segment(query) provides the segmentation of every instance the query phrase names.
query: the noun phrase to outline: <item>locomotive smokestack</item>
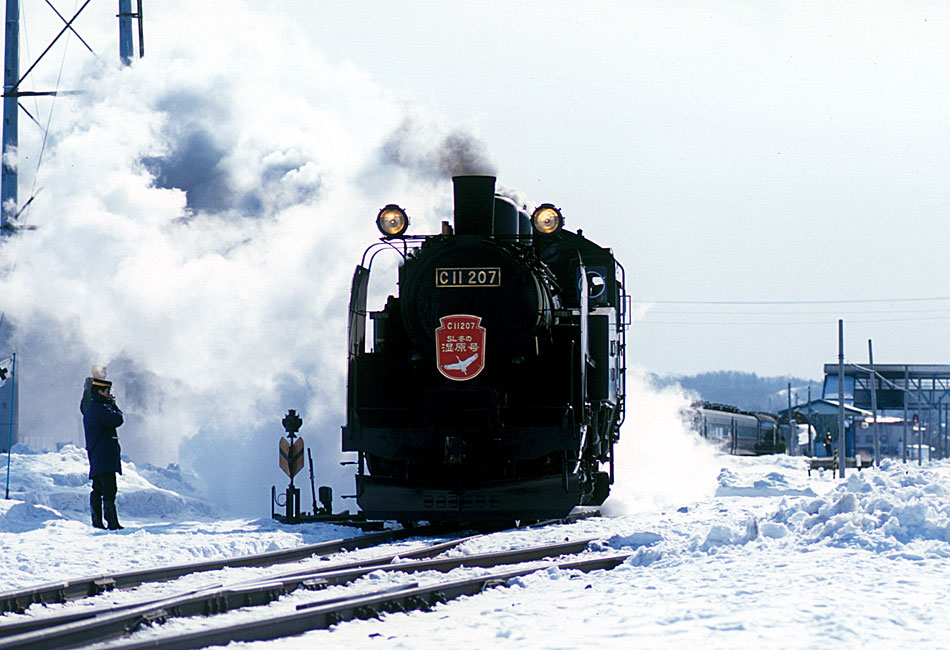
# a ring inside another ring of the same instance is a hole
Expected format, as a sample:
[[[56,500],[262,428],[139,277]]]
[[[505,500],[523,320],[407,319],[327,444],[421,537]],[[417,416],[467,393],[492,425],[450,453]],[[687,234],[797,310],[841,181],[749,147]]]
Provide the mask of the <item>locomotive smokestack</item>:
[[[494,200],[495,176],[453,176],[454,190],[455,230],[456,234],[463,235],[467,234],[488,235],[492,234],[494,214]]]

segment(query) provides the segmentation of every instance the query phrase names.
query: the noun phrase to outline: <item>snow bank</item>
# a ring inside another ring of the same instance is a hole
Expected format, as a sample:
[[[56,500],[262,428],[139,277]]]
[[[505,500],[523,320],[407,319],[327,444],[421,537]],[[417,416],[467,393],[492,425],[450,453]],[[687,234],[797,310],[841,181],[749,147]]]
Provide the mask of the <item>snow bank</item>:
[[[639,567],[662,558],[676,563],[686,556],[720,554],[734,548],[750,553],[750,546],[760,550],[794,548],[798,553],[821,548],[858,548],[887,557],[913,560],[950,558],[950,461],[941,461],[922,467],[884,460],[880,468],[871,468],[850,474],[846,479],[829,480],[827,474],[814,473],[809,478],[803,459],[776,456],[761,458],[719,458],[722,462],[714,498],[684,504],[666,515],[666,528],[618,533],[592,545],[593,550],[613,549],[635,551],[628,564]]]
[[[29,527],[49,511],[57,518],[87,521],[89,516],[89,498],[91,482],[88,476],[88,462],[85,450],[70,444],[64,444],[55,452],[38,452],[21,443],[14,446],[10,459],[9,500],[0,504],[0,529],[12,532],[23,526]],[[121,515],[134,518],[171,519],[213,515],[214,511],[211,505],[201,497],[196,487],[198,478],[182,472],[175,464],[162,469],[149,465],[138,467],[127,457],[122,458],[123,475],[118,476],[117,506]],[[31,516],[25,513],[33,506]]]
[[[778,456],[743,458],[717,456],[712,488],[705,495],[687,490],[668,494],[667,502],[621,516],[584,519],[569,525],[504,531],[466,543],[451,553],[461,555],[590,538],[589,553],[628,551],[632,555],[616,569],[585,574],[570,570],[547,569],[481,594],[440,605],[430,613],[392,614],[381,620],[350,622],[281,642],[235,645],[242,648],[348,647],[357,648],[591,647],[714,648],[759,647],[812,648],[834,643],[848,647],[944,647],[950,628],[938,614],[950,606],[946,585],[950,580],[950,499],[950,460],[921,467],[890,462],[836,481],[821,473],[808,474],[801,459]],[[88,482],[83,451],[69,445],[41,455],[24,449],[12,456],[14,499],[0,501],[0,591],[60,579],[267,551],[353,535],[356,531],[320,524],[289,526],[267,519],[239,520],[187,517],[203,508],[192,478],[173,466],[157,468],[124,461],[119,493],[138,514],[122,520],[128,528],[118,532],[93,530],[86,520]],[[50,503],[80,505],[61,510]],[[275,615],[261,607],[259,617]],[[202,626],[200,617],[187,625]]]
[[[853,473],[845,480],[839,481],[833,490],[824,496],[782,503],[769,521],[776,526],[782,525],[808,545],[857,546],[892,556],[911,557],[950,557],[950,501],[946,498],[950,492],[950,478],[947,471],[950,467],[946,461],[922,468],[885,459],[879,469]]]
[[[722,468],[718,478],[718,486],[715,492],[716,496],[817,496],[811,487],[798,488],[791,485],[787,476],[777,471],[769,473],[761,479],[756,480],[750,485],[743,485],[736,473],[727,468]]]

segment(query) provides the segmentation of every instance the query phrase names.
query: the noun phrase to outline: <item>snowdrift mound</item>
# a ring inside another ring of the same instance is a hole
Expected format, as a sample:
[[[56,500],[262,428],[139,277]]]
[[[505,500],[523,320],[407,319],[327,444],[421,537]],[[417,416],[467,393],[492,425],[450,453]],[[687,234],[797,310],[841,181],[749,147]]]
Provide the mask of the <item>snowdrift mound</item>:
[[[713,525],[702,539],[694,540],[694,549],[708,551],[719,546],[740,544],[769,538],[803,546],[852,546],[903,558],[950,557],[950,464],[943,460],[922,468],[885,458],[880,467],[854,472],[830,487],[820,478],[803,481],[783,468],[756,475],[742,474],[733,468],[723,468],[718,478],[717,498],[744,497],[781,497],[777,510],[766,516],[754,516],[744,524],[745,530],[736,530],[724,525]],[[823,485],[826,490],[820,495],[811,487]]]
[[[923,467],[885,459],[879,467],[850,472],[846,479],[830,480],[828,473],[814,472],[809,477],[803,459],[776,456],[757,458],[724,458],[714,498],[666,511],[670,529],[640,530],[610,537],[593,546],[636,551],[629,564],[639,567],[663,557],[674,563],[685,556],[714,555],[735,549],[739,553],[790,547],[803,552],[828,548],[862,549],[892,559],[918,560],[950,558],[950,461],[937,461]],[[680,528],[678,522],[692,520],[691,526]]]
[[[723,468],[718,477],[718,486],[715,492],[716,496],[816,496],[815,492],[809,487],[796,487],[791,484],[787,476],[780,472],[776,471],[771,472],[762,478],[755,480],[750,484],[744,484],[735,472],[727,468]]]
[[[772,524],[783,526],[810,543],[860,546],[871,550],[905,552],[910,547],[919,554],[950,557],[950,502],[947,498],[950,488],[946,464],[935,464],[932,469],[908,468],[901,463],[885,459],[879,469],[853,473],[838,484],[834,490],[822,497],[783,504],[772,518]]]
[[[10,461],[10,500],[0,507],[0,528],[20,530],[35,523],[57,518],[87,521],[91,483],[88,477],[88,462],[85,450],[70,444],[63,445],[55,452],[38,452],[22,444],[14,445]],[[162,469],[146,464],[139,468],[127,457],[122,458],[123,474],[118,477],[117,504],[121,515],[136,518],[164,519],[213,515],[213,507],[200,497],[195,477],[184,472],[175,464]]]
[[[15,503],[0,515],[0,532],[22,532],[28,530],[32,530],[43,527],[49,521],[66,519],[64,517],[49,507],[23,503]]]

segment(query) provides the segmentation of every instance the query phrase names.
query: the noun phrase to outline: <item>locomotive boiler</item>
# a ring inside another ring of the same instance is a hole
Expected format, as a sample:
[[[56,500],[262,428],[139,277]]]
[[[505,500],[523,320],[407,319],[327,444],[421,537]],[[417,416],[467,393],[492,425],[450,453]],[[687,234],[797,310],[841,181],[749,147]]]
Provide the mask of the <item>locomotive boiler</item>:
[[[407,521],[512,521],[563,517],[578,505],[603,503],[614,479],[614,448],[624,416],[626,299],[623,270],[611,251],[564,227],[563,214],[551,203],[540,206],[530,215],[509,199],[495,194],[494,176],[458,176],[454,182],[454,225],[444,222],[438,235],[408,235],[409,217],[401,207],[388,204],[376,217],[383,239],[368,248],[352,279],[348,329],[347,419],[342,436],[343,451],[357,453],[356,495],[360,508],[368,518]],[[372,260],[382,251],[399,254],[398,289],[378,311],[366,311]]]

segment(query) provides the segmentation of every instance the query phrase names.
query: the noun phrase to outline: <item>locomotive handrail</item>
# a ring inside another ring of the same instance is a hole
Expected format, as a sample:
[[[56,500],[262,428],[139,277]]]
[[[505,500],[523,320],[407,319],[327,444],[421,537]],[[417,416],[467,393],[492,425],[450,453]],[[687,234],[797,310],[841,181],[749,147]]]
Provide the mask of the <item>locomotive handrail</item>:
[[[393,249],[405,259],[408,251],[401,251],[393,244],[393,240],[382,240],[371,245],[365,250],[361,261],[361,266],[371,270],[372,263],[378,253],[384,250]],[[403,241],[405,245],[409,241],[414,241],[418,238],[404,237],[396,241]],[[367,262],[367,255],[370,255],[368,263]]]
[[[460,235],[451,235],[436,234],[432,235],[409,235],[397,237],[390,239],[383,238],[368,247],[364,252],[361,265],[366,266],[366,257],[370,251],[375,249],[372,258],[381,250],[391,248],[397,252],[405,258],[410,244],[417,247],[431,239],[437,239],[445,237],[456,237]],[[508,243],[520,244],[525,252],[536,252],[530,241],[526,241],[522,235],[518,234],[511,235],[507,234],[488,234],[479,236],[483,239]],[[400,251],[395,245],[398,241],[404,244],[404,250]],[[472,235],[462,235],[467,237]]]
[[[616,425],[618,440],[619,438],[619,429],[625,420],[626,374],[627,369],[626,358],[626,330],[632,323],[632,315],[629,305],[630,296],[626,292],[625,267],[614,257],[614,262],[620,273],[619,293],[618,298],[619,303],[617,307],[620,312],[618,327],[621,366],[619,370],[621,384],[618,399],[618,419]],[[610,473],[613,475],[613,468]],[[613,453],[613,447],[610,452]]]

